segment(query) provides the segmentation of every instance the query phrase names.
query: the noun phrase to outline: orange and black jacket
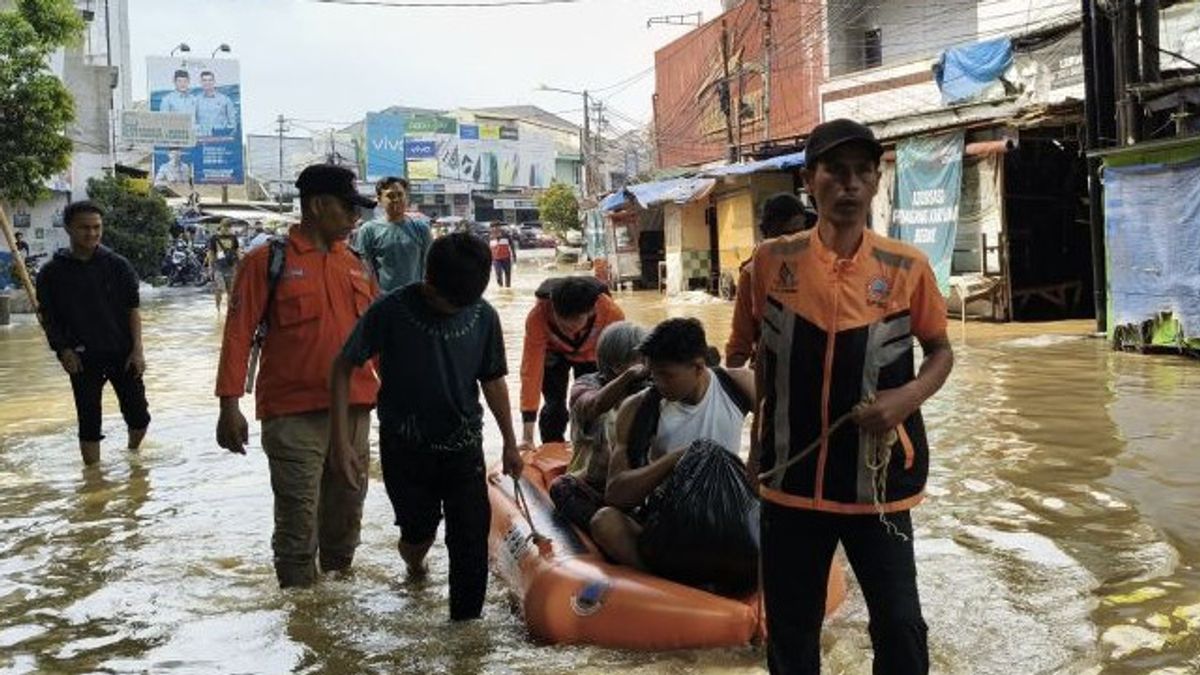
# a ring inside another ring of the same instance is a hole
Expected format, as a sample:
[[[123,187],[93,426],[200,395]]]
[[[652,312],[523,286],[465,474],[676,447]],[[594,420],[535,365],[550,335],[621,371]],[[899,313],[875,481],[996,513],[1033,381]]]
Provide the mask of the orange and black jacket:
[[[527,316],[525,329],[523,353],[520,371],[521,381],[520,401],[523,421],[528,422],[535,421],[540,401],[547,353],[553,352],[561,355],[570,363],[594,363],[596,359],[596,345],[600,334],[607,325],[624,320],[623,312],[609,294],[606,285],[596,279],[596,294],[595,313],[584,329],[574,335],[565,335],[557,327],[554,321],[550,293],[559,279],[549,279],[538,288],[536,304]]]
[[[912,246],[867,231],[854,258],[839,259],[812,230],[763,243],[753,259],[753,312],[762,329],[756,369],[763,369],[759,382],[764,382],[760,430],[760,464],[763,472],[785,462],[819,439],[823,439],[818,449],[761,485],[762,498],[781,505],[844,514],[874,514],[874,472],[867,466],[871,438],[850,421],[829,435],[830,426],[862,400],[878,391],[900,387],[915,378],[913,338],[926,340],[945,336],[947,310],[926,257]],[[882,504],[885,512],[903,511],[922,501],[930,455],[921,412],[917,410],[897,428],[899,440],[892,446]]]

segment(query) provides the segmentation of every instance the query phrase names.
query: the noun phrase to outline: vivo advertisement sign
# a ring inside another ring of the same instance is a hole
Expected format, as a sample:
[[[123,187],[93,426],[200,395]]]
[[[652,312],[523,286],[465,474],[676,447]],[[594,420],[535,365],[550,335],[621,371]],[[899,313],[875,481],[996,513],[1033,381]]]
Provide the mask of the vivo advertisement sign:
[[[405,146],[406,118],[400,115],[368,113],[366,117],[366,179],[377,180],[387,176],[405,177]]]
[[[241,184],[245,180],[241,111],[240,71],[238,61],[231,59],[203,59],[168,57],[148,57],[147,62],[148,96],[151,112],[172,113],[190,118],[196,140],[195,144],[175,147],[156,146],[154,153],[154,185]]]

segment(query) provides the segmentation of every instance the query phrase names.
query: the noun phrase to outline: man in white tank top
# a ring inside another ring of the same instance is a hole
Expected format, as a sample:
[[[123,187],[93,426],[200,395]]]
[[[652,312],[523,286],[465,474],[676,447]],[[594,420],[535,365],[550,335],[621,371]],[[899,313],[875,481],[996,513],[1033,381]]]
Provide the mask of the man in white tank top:
[[[660,323],[637,349],[647,359],[654,387],[626,399],[617,414],[615,443],[609,469],[605,499],[608,505],[598,511],[591,523],[591,535],[602,551],[618,562],[645,570],[637,542],[643,527],[634,515],[656,488],[667,479],[687,449],[694,441],[707,440],[738,454],[745,417],[754,398],[754,377],[752,371],[741,369],[724,371],[710,368],[707,362],[707,343],[702,324],[695,319],[676,318]]]

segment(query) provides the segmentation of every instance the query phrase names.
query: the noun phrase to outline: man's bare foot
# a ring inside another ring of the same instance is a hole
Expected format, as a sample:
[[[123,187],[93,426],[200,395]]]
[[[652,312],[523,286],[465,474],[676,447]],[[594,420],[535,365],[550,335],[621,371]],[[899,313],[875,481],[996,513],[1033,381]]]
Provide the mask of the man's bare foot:
[[[400,540],[397,545],[398,551],[406,564],[408,577],[412,579],[421,579],[428,575],[428,568],[425,559],[427,553],[433,543],[432,539],[427,542],[412,544]]]
[[[138,450],[147,432],[146,428],[140,429],[128,429],[128,449],[132,451]]]
[[[100,462],[100,441],[80,441],[80,449],[83,461],[86,466],[91,466]]]

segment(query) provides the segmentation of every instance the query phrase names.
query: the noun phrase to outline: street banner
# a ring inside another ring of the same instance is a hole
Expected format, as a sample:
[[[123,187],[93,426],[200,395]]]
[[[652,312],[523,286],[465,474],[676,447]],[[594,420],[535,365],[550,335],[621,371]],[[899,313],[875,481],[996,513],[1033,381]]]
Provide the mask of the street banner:
[[[949,280],[958,221],[962,182],[962,161],[965,133],[959,131],[941,135],[906,139],[897,143],[896,176],[896,198],[889,235],[895,238],[913,244],[927,255],[934,270],[939,288],[944,296],[949,296]]]
[[[239,63],[232,59],[203,59],[172,57],[148,57],[147,62],[148,98],[151,112],[183,114],[191,119],[197,142],[189,146],[171,147],[167,144],[156,146],[154,154],[154,185],[179,184],[239,184],[245,181],[243,154],[240,77]]]
[[[368,113],[366,117],[366,179],[372,181],[378,180],[388,176],[406,177],[405,150],[406,117],[394,114]]]
[[[193,118],[186,113],[156,112],[137,110],[124,110],[121,116],[121,137],[124,142],[135,145],[173,147],[195,147],[197,140]]]

